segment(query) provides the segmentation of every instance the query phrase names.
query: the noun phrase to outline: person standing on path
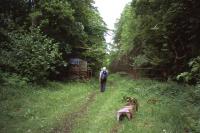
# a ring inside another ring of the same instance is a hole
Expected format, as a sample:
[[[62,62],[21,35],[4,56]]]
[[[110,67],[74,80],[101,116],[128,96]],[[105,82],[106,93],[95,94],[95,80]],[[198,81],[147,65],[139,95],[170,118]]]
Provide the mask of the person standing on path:
[[[107,67],[103,67],[100,72],[99,76],[100,90],[102,92],[104,92],[106,88],[106,83],[108,75],[108,70],[105,68]]]

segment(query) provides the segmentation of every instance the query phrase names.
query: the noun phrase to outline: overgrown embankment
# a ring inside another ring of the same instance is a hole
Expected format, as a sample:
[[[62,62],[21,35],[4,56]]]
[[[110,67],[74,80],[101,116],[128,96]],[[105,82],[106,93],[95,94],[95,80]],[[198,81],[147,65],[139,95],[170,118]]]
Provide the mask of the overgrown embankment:
[[[30,85],[16,77],[9,78],[1,84],[0,93],[1,94],[0,101],[0,131],[8,133],[37,132],[37,133],[50,132],[54,132],[95,133],[103,132],[101,133],[117,132],[126,133],[130,132],[139,133],[169,133],[182,133],[187,130],[197,133],[200,132],[199,115],[200,117],[200,109],[198,101],[200,100],[200,89],[196,87],[179,85],[175,83],[171,82],[166,83],[148,80],[138,80],[136,81],[126,76],[114,75],[110,75],[105,93],[100,93],[98,89],[98,82],[94,80],[83,83],[78,82],[62,83],[52,82],[45,86]],[[125,120],[120,123],[116,121],[116,111],[125,104],[121,101],[123,96],[131,96],[137,98],[139,102],[139,110],[132,121]]]

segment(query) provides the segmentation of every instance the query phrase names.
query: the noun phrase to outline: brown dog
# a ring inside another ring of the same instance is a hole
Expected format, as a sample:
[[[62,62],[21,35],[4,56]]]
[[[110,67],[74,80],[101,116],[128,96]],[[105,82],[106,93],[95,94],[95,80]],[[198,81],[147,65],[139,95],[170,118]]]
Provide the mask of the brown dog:
[[[125,117],[126,117],[130,120],[131,120],[133,116],[133,112],[134,114],[137,110],[138,112],[138,103],[137,99],[129,97],[124,97],[123,99],[125,100],[126,99],[127,104],[122,108],[121,109],[117,111],[117,120],[119,121],[123,119]]]

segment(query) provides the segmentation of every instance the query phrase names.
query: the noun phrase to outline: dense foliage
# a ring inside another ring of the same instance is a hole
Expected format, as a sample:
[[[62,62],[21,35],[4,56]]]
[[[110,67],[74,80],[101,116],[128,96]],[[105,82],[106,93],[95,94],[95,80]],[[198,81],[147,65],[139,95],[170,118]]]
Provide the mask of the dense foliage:
[[[191,69],[189,70],[191,71],[185,72],[184,72],[178,75],[177,78],[178,80],[182,80],[188,83],[198,83],[199,85],[200,81],[200,58],[198,55],[198,57],[191,60],[188,64]]]
[[[3,71],[15,72],[32,80],[39,80],[48,78],[50,74],[52,77],[65,77],[64,71],[66,71],[69,58],[81,58],[88,61],[94,72],[101,67],[102,61],[105,57],[105,43],[104,34],[106,30],[105,24],[100,16],[98,11],[93,4],[93,0],[43,0],[26,0],[28,1],[20,0],[1,0],[0,5],[0,25],[1,23],[0,32],[0,66]]]
[[[152,68],[148,70],[160,70],[159,73],[154,73],[154,75],[164,77],[171,77],[175,78],[179,73],[189,70],[188,63],[190,60],[199,56],[200,50],[200,36],[199,32],[200,28],[200,18],[198,13],[200,12],[200,1],[196,0],[170,0],[133,0],[131,4],[127,5],[119,20],[116,25],[117,30],[115,32],[115,43],[118,48],[118,50],[115,55],[115,57],[123,57],[124,54],[127,54],[129,58],[128,60],[130,67]]]
[[[35,30],[28,34],[24,33],[9,33],[8,35],[9,39],[8,37],[9,42],[3,42],[1,46],[2,50],[0,52],[0,61],[3,68],[8,71],[11,69],[16,72],[22,75],[23,76],[27,77],[31,80],[36,81],[36,80],[41,81],[47,77],[49,76],[50,72],[56,71],[55,70],[55,64],[57,64],[61,63],[61,53],[60,53],[58,48],[58,44],[53,41],[52,39],[48,38],[43,35],[40,34],[38,30]]]

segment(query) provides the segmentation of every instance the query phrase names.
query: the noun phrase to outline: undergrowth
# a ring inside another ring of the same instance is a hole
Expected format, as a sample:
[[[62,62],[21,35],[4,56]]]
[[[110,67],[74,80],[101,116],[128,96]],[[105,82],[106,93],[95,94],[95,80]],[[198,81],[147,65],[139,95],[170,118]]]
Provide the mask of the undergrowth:
[[[179,84],[172,82],[161,82],[150,80],[131,80],[130,78],[126,78],[126,80],[122,80],[120,76],[115,76],[111,79],[114,81],[119,81],[118,83],[122,87],[118,89],[123,89],[125,94],[137,98],[140,104],[139,110],[134,121],[130,123],[125,121],[124,127],[120,132],[128,132],[132,131],[139,133],[148,132],[157,133],[161,132],[172,133],[180,133],[187,132],[199,133],[200,131],[200,87],[196,86],[192,86]]]
[[[97,81],[93,80],[86,82],[70,82],[66,83],[54,82],[49,82],[45,85],[39,85],[28,83],[26,79],[13,75],[0,73],[1,74],[0,85],[0,132],[7,133],[18,133],[29,132],[34,133],[53,132],[55,128],[63,127],[67,118],[71,118],[73,123],[72,132],[77,133],[103,133],[116,132],[127,133],[131,132],[138,133],[182,133],[186,131],[194,133],[200,133],[200,87],[196,86],[181,85],[173,82],[161,82],[149,80],[134,80],[127,76],[122,76],[115,74],[109,76],[106,90],[103,94],[99,92],[99,86]],[[136,98],[139,102],[139,111],[134,116],[133,120],[129,121],[125,118],[122,122],[117,122],[116,117],[116,111],[125,105],[122,101],[123,96],[130,96]],[[85,104],[90,94],[95,94],[93,99],[88,104]],[[85,112],[81,115],[77,115],[68,116],[73,113],[81,113],[80,111]]]
[[[45,85],[38,85],[27,83],[26,79],[22,79],[22,78],[15,75],[3,74],[2,81],[0,85],[0,132],[5,133],[26,133],[28,132],[33,133],[46,132],[50,132],[57,126],[61,125],[67,114],[71,112],[80,105],[84,102],[87,96],[92,90],[94,84],[89,82],[83,83],[74,82],[68,83],[50,82]]]

